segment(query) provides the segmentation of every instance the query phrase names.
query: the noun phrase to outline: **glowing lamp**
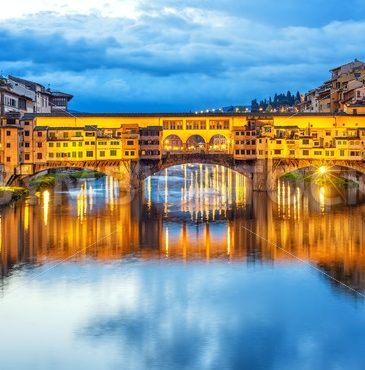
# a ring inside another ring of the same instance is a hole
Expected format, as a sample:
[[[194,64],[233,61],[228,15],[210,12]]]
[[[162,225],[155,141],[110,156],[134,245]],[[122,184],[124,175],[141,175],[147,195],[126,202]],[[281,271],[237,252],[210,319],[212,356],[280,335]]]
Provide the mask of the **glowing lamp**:
[[[319,166],[318,172],[322,175],[323,175],[327,172],[327,168],[325,166],[321,166],[320,168]]]

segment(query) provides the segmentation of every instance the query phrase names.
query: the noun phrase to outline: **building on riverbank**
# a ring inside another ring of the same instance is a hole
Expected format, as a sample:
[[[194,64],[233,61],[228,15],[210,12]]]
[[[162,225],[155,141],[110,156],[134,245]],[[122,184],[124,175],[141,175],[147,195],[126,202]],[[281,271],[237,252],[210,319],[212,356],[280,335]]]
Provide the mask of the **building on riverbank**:
[[[302,101],[298,107],[301,112],[326,113],[332,113],[343,112],[351,114],[365,114],[365,63],[356,59],[351,62],[332,69],[331,71],[331,78],[320,86],[311,90],[305,94]]]
[[[73,97],[72,95],[57,91],[53,91],[49,88],[45,88],[42,84],[10,75],[8,77],[0,76],[0,116],[10,116],[18,118],[22,117],[25,113],[50,113],[58,111],[67,111],[69,102]]]

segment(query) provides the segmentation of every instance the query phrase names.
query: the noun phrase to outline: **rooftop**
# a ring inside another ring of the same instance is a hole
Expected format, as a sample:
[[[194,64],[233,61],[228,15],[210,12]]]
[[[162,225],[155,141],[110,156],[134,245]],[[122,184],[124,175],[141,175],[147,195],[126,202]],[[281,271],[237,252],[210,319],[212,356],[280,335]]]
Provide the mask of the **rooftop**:
[[[74,118],[105,117],[105,118],[112,117],[118,117],[122,118],[125,117],[140,118],[157,117],[161,118],[182,117],[244,117],[256,119],[271,119],[274,117],[316,117],[326,116],[330,117],[339,116],[352,116],[343,112],[336,113],[298,112],[299,113],[287,112],[268,113],[260,112],[255,113],[253,112],[218,112],[198,113],[188,112],[150,113],[93,113],[73,112],[73,113],[62,111],[47,114],[43,113],[33,113],[24,115],[23,120],[31,120],[37,117],[67,117]]]

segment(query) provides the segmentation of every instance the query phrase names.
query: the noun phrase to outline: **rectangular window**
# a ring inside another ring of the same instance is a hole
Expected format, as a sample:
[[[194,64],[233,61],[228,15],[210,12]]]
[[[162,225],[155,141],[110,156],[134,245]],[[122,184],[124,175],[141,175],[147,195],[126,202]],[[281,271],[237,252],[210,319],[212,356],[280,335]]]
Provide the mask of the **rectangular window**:
[[[164,120],[163,123],[163,129],[166,130],[179,130],[183,129],[183,121],[181,120]]]
[[[42,159],[42,153],[37,153],[37,159]]]
[[[11,131],[9,130],[6,131],[6,136],[11,136]]]
[[[54,143],[51,142],[47,145],[50,147],[54,147]]]
[[[304,156],[308,156],[309,154],[309,150],[303,150],[302,152]]]
[[[303,139],[302,142],[303,145],[308,145],[309,143],[309,139]]]
[[[29,160],[30,158],[30,154],[25,154],[25,160]]]
[[[38,132],[37,135],[38,137],[42,137],[42,132]]]
[[[206,129],[206,121],[204,120],[186,120],[186,129],[189,130],[201,130]]]
[[[10,148],[11,147],[11,143],[7,143],[6,146],[6,148]]]
[[[57,142],[56,145],[56,147],[60,147],[61,145],[61,143]]]
[[[127,140],[127,145],[130,146],[134,145],[134,140]]]
[[[129,156],[129,151],[125,151],[124,154],[125,156]]]
[[[340,150],[340,156],[345,156],[345,151],[344,150]]]
[[[49,153],[49,156],[48,154],[49,158],[53,158],[54,157],[54,153]]]
[[[132,157],[133,156],[135,155],[135,151],[131,151],[130,153]]]
[[[63,138],[68,138],[69,136],[68,132],[63,132]]]
[[[93,157],[93,151],[86,151],[86,157],[91,158],[89,157]]]
[[[25,142],[24,145],[27,149],[28,148],[30,147],[30,143],[29,142]]]
[[[210,120],[209,123],[209,128],[212,129],[229,129],[229,120]]]
[[[110,156],[116,156],[117,155],[117,151],[115,150],[110,150]]]
[[[6,157],[6,161],[9,162],[11,162],[11,157]]]
[[[64,142],[63,145],[63,147],[68,147],[68,143],[66,142]]]
[[[76,147],[76,142],[72,142],[72,146],[75,147]]]
[[[24,132],[24,136],[28,136],[26,137],[30,136],[30,131],[26,130]]]
[[[78,153],[78,158],[82,158],[83,157],[83,153],[84,152],[80,151]]]
[[[72,152],[72,157],[75,158],[76,158],[76,154],[78,154],[76,152]]]
[[[274,152],[275,155],[280,155],[281,154],[281,150],[279,149],[275,149]]]
[[[105,157],[105,151],[100,151],[99,154],[100,157]]]
[[[82,133],[80,131],[76,131],[75,136],[77,137],[81,137],[82,135],[81,136]]]
[[[42,142],[38,142],[37,145],[38,148],[42,148]]]

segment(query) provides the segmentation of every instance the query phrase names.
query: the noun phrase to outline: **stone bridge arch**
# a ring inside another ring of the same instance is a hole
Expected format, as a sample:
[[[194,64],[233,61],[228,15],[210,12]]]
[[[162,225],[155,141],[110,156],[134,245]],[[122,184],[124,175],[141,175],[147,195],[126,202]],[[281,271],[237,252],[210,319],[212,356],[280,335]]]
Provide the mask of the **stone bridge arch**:
[[[184,148],[184,143],[182,139],[176,134],[171,134],[165,137],[163,141],[163,147],[164,151],[182,151]]]
[[[279,179],[283,176],[289,173],[300,170],[308,168],[319,168],[324,166],[330,169],[335,168],[343,169],[360,175],[365,178],[365,165],[362,161],[328,160],[305,160],[300,159],[296,160],[273,160],[272,163],[271,176],[268,176],[268,181],[269,179],[276,184]]]
[[[207,143],[208,145],[208,150],[211,151],[218,151],[225,152],[228,150],[229,146],[229,138],[228,138],[223,134],[214,134],[216,135],[212,135]]]
[[[40,163],[33,165],[33,171],[30,173],[17,175],[13,180],[18,182],[20,181],[25,182],[32,177],[42,172],[57,169],[63,169],[88,170],[95,171],[114,178],[120,183],[120,188],[127,190],[131,188],[133,174],[133,170],[136,164],[131,161],[119,160],[114,161],[64,161]]]
[[[253,177],[255,165],[253,161],[240,161],[239,163],[234,160],[231,155],[202,153],[178,154],[171,154],[171,153],[158,163],[142,162],[139,163],[138,176],[139,181],[143,181],[148,177],[153,175],[167,168],[178,165],[189,164],[202,164],[219,165],[235,171],[251,179]]]

